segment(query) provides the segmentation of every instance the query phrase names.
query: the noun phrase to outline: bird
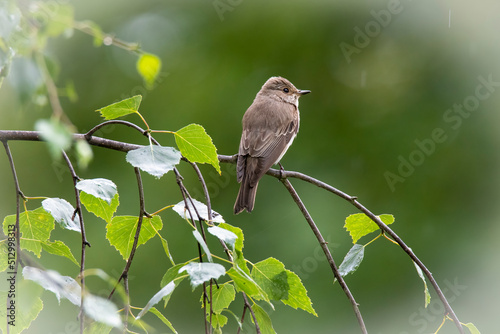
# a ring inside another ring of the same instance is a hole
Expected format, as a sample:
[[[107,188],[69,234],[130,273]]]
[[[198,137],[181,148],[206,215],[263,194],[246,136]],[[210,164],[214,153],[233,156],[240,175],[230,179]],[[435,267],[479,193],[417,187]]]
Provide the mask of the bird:
[[[234,213],[238,214],[245,210],[250,212],[254,209],[255,198],[259,180],[273,165],[278,163],[291,145],[298,132],[300,118],[298,106],[298,100],[300,96],[310,93],[310,91],[297,89],[290,81],[282,77],[277,76],[268,79],[257,94],[253,102],[244,114],[242,121],[242,132],[237,159],[236,167],[237,181],[241,184],[234,207]]]

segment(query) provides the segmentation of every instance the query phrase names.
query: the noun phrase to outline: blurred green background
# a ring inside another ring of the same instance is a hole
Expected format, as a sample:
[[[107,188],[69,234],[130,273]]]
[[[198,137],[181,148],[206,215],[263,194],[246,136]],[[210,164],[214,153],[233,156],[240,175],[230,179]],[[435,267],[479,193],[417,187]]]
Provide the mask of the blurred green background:
[[[136,55],[112,46],[92,47],[92,38],[76,30],[71,37],[51,40],[47,51],[60,62],[59,86],[73,80],[79,98],[76,104],[62,98],[64,110],[82,133],[101,121],[96,109],[134,94],[144,94],[140,110],[152,128],[175,131],[192,122],[204,125],[221,154],[236,154],[241,134],[241,117],[264,82],[272,75],[286,76],[299,88],[313,91],[300,100],[301,125],[298,137],[282,161],[286,169],[302,171],[355,196],[375,214],[390,213],[397,219],[392,227],[430,269],[462,322],[473,322],[483,334],[498,331],[500,256],[499,162],[500,140],[500,40],[498,36],[500,5],[497,1],[272,1],[89,1],[74,2],[76,19],[92,20],[124,41],[139,42],[144,50],[158,55],[164,64],[157,88],[147,91],[135,69]],[[277,303],[271,317],[277,333],[356,333],[360,331],[350,305],[338,284],[332,285],[332,275],[307,224],[283,186],[275,178],[264,177],[260,185],[254,212],[233,216],[232,209],[238,188],[233,165],[223,165],[221,177],[210,166],[201,166],[212,195],[212,205],[230,224],[241,227],[245,234],[245,256],[254,263],[275,256],[301,277],[319,317]],[[431,304],[424,310],[423,285],[407,255],[399,248],[381,239],[367,247],[364,261],[356,273],[345,278],[359,305],[370,333],[426,333],[435,331],[442,320],[442,307],[433,291]],[[62,197],[74,203],[70,177],[61,162],[52,162],[43,143],[11,142],[11,146],[23,192],[29,196]],[[338,265],[353,244],[343,226],[346,216],[357,212],[348,202],[300,181],[291,180],[328,242]],[[87,170],[78,170],[80,178],[109,178],[118,185],[121,204],[117,214],[137,215],[139,209],[135,176],[123,153],[94,148],[95,159]],[[158,238],[139,248],[130,273],[131,304],[141,307],[158,291],[160,279],[170,266]],[[37,119],[50,117],[50,108],[21,103],[13,71],[0,90],[0,129],[31,130]],[[157,305],[180,333],[200,333],[203,329],[202,311],[199,306],[200,288],[193,294],[186,281],[174,294],[166,310]],[[92,247],[87,250],[87,268],[101,268],[116,278],[126,264],[105,238],[105,222],[86,214],[87,235]],[[77,308],[64,299],[59,307],[54,294],[44,292],[45,308],[28,333],[77,333]],[[164,212],[162,234],[168,241],[175,260],[180,263],[198,254],[190,230],[174,212]],[[151,212],[182,200],[172,174],[158,180],[144,174],[147,211]],[[0,217],[15,213],[14,186],[5,153],[0,154]],[[67,260],[44,254],[39,263],[64,275],[76,277],[79,269]],[[143,144],[147,141],[127,128],[112,127],[99,134],[104,137]],[[66,241],[78,259],[80,251],[79,234],[56,228],[51,238]],[[179,167],[192,194],[203,199],[193,170],[185,164]],[[87,281],[93,292],[105,296],[110,289],[96,278]],[[167,329],[150,314],[144,319],[164,333]],[[387,172],[405,175],[391,186],[386,179]],[[174,145],[171,135],[155,136],[163,145]],[[397,172],[402,160],[411,162],[414,170]],[[442,129],[442,140],[429,144],[436,129]],[[439,333],[457,333],[449,321]],[[237,331],[232,318],[224,333]],[[452,110],[454,105],[464,105],[464,115]],[[426,142],[427,155],[415,142]],[[34,201],[27,203],[31,210],[40,205]],[[232,310],[240,316],[242,303]],[[212,243],[212,250],[221,253],[217,243]],[[247,324],[244,333],[255,332]],[[140,118],[127,118],[140,125]]]

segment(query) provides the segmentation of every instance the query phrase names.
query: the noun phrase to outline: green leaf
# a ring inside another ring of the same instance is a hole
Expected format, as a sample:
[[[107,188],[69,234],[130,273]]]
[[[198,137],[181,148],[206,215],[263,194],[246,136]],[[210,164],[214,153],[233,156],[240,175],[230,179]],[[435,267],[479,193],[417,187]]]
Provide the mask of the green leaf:
[[[271,319],[270,318],[263,308],[256,304],[251,305],[258,323],[262,334],[276,334],[276,333],[272,325]],[[251,317],[253,323],[253,316],[252,318]]]
[[[54,220],[52,216],[43,209],[43,207],[40,207],[32,211],[28,211],[21,213],[19,222],[21,238],[20,243],[21,248],[33,252],[40,259],[42,247],[41,242],[47,241],[50,237],[50,233],[55,227]],[[16,215],[11,215],[4,218],[3,229],[5,234],[8,235],[9,225],[13,226],[15,225]]]
[[[237,270],[242,270],[245,274],[249,276],[250,275],[250,271],[248,268],[246,259],[245,259],[242,251],[236,250],[233,253],[233,261],[234,265]]]
[[[137,113],[142,99],[142,95],[137,95],[112,104],[97,110],[100,112],[101,116],[107,120],[111,120],[134,113]]]
[[[225,269],[222,265],[214,263],[205,263],[191,262],[179,269],[179,273],[186,271],[190,278],[192,288],[195,288],[204,282],[208,281],[213,278],[216,279],[225,274]]]
[[[356,271],[363,259],[364,255],[364,245],[355,244],[349,251],[346,255],[343,261],[338,269],[340,275],[343,277],[352,272]]]
[[[174,282],[170,282],[165,286],[150,299],[146,305],[137,316],[135,319],[138,320],[155,305],[163,298],[166,297],[170,298],[170,296],[173,292],[176,286]]]
[[[292,307],[296,309],[300,308],[316,316],[317,316],[310,299],[307,295],[307,291],[303,285],[299,277],[294,273],[286,269],[282,263],[276,259],[272,258],[269,258],[254,265],[251,275],[257,284],[266,292],[270,299],[281,300],[284,304]]]
[[[88,142],[84,140],[78,139],[75,143],[75,151],[77,158],[78,166],[83,169],[87,168],[90,162],[92,161],[93,157],[93,152],[91,147],[88,143]]]
[[[213,262],[211,253],[206,243],[201,235],[197,230],[193,230],[193,234],[195,238],[203,249],[203,250],[207,256],[207,260],[210,262]]]
[[[15,267],[15,259],[13,250],[16,246],[15,247],[15,242],[9,241],[8,242],[8,238],[0,241],[0,272],[5,272],[8,268],[10,271],[14,271]],[[10,246],[11,247],[11,251],[9,252],[9,248]],[[9,258],[9,253],[11,257]],[[9,246],[9,242],[11,245]]]
[[[221,175],[221,172],[217,154],[217,150],[210,137],[202,126],[197,124],[191,124],[175,132],[175,137],[176,143],[183,156],[191,162],[200,163],[210,163]]]
[[[246,273],[241,269],[237,267],[233,267],[227,271],[227,273],[233,281],[237,289],[244,292],[249,296],[253,298],[259,299],[263,299],[269,302],[269,298],[266,293],[251,277],[251,276]]]
[[[12,61],[15,52],[13,48],[4,48],[0,47],[0,88],[2,87],[3,79],[8,75],[9,71]],[[0,12],[0,19],[4,25],[0,29],[3,31],[0,31],[0,35],[4,37],[4,38],[11,34],[12,30],[15,29],[18,24],[19,16],[19,11],[15,14],[8,13],[4,12]]]
[[[420,278],[422,279],[424,286],[424,293],[425,299],[424,304],[425,308],[427,307],[431,300],[431,296],[429,292],[425,277],[420,267],[414,262],[413,263],[414,265]]]
[[[75,210],[71,204],[64,199],[56,198],[49,198],[42,201],[42,206],[44,210],[51,214],[55,221],[59,223],[63,228],[76,231],[81,233],[79,218],[78,213],[72,218],[75,212]]]
[[[160,286],[163,287],[169,283],[173,281],[177,282],[177,285],[182,280],[181,278],[186,276],[186,274],[182,273],[180,273],[180,269],[182,268],[190,262],[186,262],[188,263],[182,263],[175,265],[168,269],[166,273],[164,275],[161,281]]]
[[[60,158],[63,150],[68,150],[72,143],[73,138],[72,136],[72,132],[69,127],[63,124],[58,120],[53,119],[49,120],[42,119],[35,122],[35,130],[40,131],[40,137],[47,143],[51,156],[55,159]]]
[[[99,322],[92,322],[91,324],[86,326],[83,333],[86,334],[109,334],[112,329],[112,327],[111,327]]]
[[[80,194],[80,199],[81,203],[85,206],[86,210],[103,219],[108,223],[110,222],[119,205],[119,193],[116,194],[111,201],[111,204],[109,204],[104,200],[93,196],[86,193],[82,191]]]
[[[222,228],[232,232],[237,235],[237,239],[235,242],[234,246],[237,251],[242,251],[242,250],[244,246],[244,236],[241,228],[235,227],[229,224],[225,223],[222,223],[217,226],[220,228]]]
[[[153,54],[148,53],[144,53],[139,56],[136,64],[137,70],[143,79],[148,89],[152,89],[157,78],[160,72],[162,65],[162,63],[159,57]]]
[[[234,249],[236,240],[237,240],[238,236],[234,233],[226,229],[216,226],[212,226],[207,228],[207,231],[218,238],[223,241]]]
[[[208,219],[208,210],[207,205],[193,198],[191,204],[191,200],[187,200],[188,205],[188,209],[190,210],[194,220],[198,221],[198,214],[203,220],[210,221],[216,223],[223,223],[224,221],[223,217],[218,213],[213,210],[211,212],[212,219]],[[181,217],[185,219],[190,217],[184,200],[182,200],[173,207],[171,208],[181,216]]]
[[[170,321],[163,316],[156,308],[152,307],[150,310],[150,312],[156,315],[162,322],[168,326],[173,333],[177,334],[177,332],[174,328]]]
[[[123,325],[120,317],[118,313],[118,309],[115,304],[108,299],[89,294],[87,294],[83,302],[84,310],[85,314],[96,321],[100,322],[106,325],[113,327],[121,328]]]
[[[188,263],[181,263],[169,268],[162,278],[160,285],[162,288],[171,282],[174,282],[177,287],[187,275],[183,273],[181,273],[178,271]],[[165,308],[170,298],[170,295],[168,295],[163,298],[165,302],[164,306]]]
[[[138,217],[134,216],[115,216],[106,227],[107,231],[106,236],[111,245],[117,249],[125,260],[129,257],[133,244],[138,222]],[[144,216],[137,245],[137,247],[145,243],[155,235],[156,231],[160,230],[163,226],[161,219],[157,214],[151,218],[145,217]]]
[[[369,217],[362,213],[357,213],[359,214],[354,214],[347,217],[344,226],[350,234],[352,238],[354,244],[362,237],[366,235],[379,229],[378,225],[372,221]],[[383,214],[378,217],[387,225],[391,225],[394,221],[394,216],[387,214]]]
[[[175,263],[171,254],[169,250],[169,248],[167,240],[160,236],[161,241],[165,252],[169,259],[172,265],[175,265]]]
[[[275,300],[288,299],[289,285],[287,279],[287,274],[283,264],[279,261],[273,258],[269,258],[255,264],[252,269],[251,276],[256,283],[266,292],[270,299]]]
[[[52,270],[47,270],[47,271],[32,267],[27,266],[24,267],[22,272],[24,279],[31,280],[35,282],[47,290],[53,292],[56,296],[59,302],[61,297],[67,299],[75,305],[80,306],[81,300],[81,287],[74,279],[68,276],[63,276],[57,272]]]
[[[44,98],[41,98],[42,102],[36,101],[39,92],[45,85],[44,78],[38,66],[32,58],[33,57],[13,57],[10,67],[8,75],[10,79],[9,83],[14,89],[13,93],[15,93],[21,102],[25,103],[29,101],[32,102],[37,102],[39,105],[44,103]],[[16,51],[12,52],[17,55]]]
[[[228,308],[231,303],[235,298],[235,290],[233,285],[229,283],[224,283],[226,284],[219,285],[219,288],[212,288],[213,292],[212,293],[212,313],[220,314],[223,310]],[[207,314],[211,310],[207,308]],[[203,293],[202,298],[203,300]]]
[[[110,180],[102,178],[97,178],[93,179],[87,179],[79,181],[76,185],[76,188],[88,194],[105,201],[110,205],[112,200],[117,193],[117,187],[115,183]]]
[[[228,318],[225,316],[221,314],[214,313],[213,315],[212,313],[211,319],[212,327],[216,329],[219,329],[226,325],[228,321]],[[208,322],[209,320],[210,322],[210,316],[209,314],[206,317]]]
[[[181,157],[181,153],[174,148],[170,147],[152,146],[144,146],[138,149],[129,151],[126,156],[126,160],[132,165],[158,178],[159,178],[174,168],[180,161]]]
[[[63,256],[67,258],[77,265],[78,266],[80,265],[79,264],[71,252],[70,248],[65,244],[61,241],[57,240],[53,242],[48,241],[42,242],[42,248],[49,253],[54,255]]]
[[[16,311],[15,315],[11,317],[7,313],[7,307],[0,307],[0,314],[0,329],[2,333],[7,333],[6,326],[8,321],[10,322],[9,331],[10,334],[17,334],[22,332],[26,329],[30,327],[31,323],[36,319],[43,308],[43,303],[39,296],[27,296],[26,294],[28,291],[18,286],[18,293],[16,290]],[[0,300],[5,301],[7,300],[7,292],[2,291],[0,294]]]
[[[472,334],[480,334],[480,332],[473,323],[468,323],[463,325],[468,328],[471,333]]]
[[[287,274],[287,279],[289,287],[288,298],[280,300],[285,304],[292,307],[296,309],[300,308],[316,316],[318,316],[313,307],[310,299],[307,295],[307,291],[301,281],[299,277],[293,271],[286,270]]]

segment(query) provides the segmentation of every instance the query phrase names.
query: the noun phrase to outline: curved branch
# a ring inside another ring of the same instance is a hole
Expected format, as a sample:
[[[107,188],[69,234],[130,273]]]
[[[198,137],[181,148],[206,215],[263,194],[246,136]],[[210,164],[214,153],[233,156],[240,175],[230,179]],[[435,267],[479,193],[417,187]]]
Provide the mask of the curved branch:
[[[351,203],[362,212],[366,214],[372,221],[376,223],[381,230],[391,236],[409,256],[422,270],[425,275],[429,280],[445,308],[461,334],[465,333],[459,320],[432,274],[423,263],[415,254],[393,230],[384,223],[374,214],[359,202],[355,196],[351,196],[321,181],[302,173],[293,171],[282,171],[274,169],[270,169],[267,174],[278,179],[283,178],[294,178],[302,180],[312,184],[318,187],[326,190],[350,202]],[[224,156],[223,158],[224,162],[231,162],[233,158],[232,156]]]
[[[136,231],[133,243],[129,257],[127,260],[126,265],[121,274],[115,286],[108,297],[109,300],[114,293],[118,285],[122,279],[128,279],[128,272],[133,260],[137,246],[144,216],[146,215],[145,206],[144,193],[142,180],[139,168],[135,167],[134,169],[136,176],[139,192],[139,201],[140,209]],[[128,313],[128,304],[126,307],[126,313]],[[127,300],[129,297],[127,294]]]
[[[127,126],[132,128],[140,132],[144,135],[147,136],[148,134],[147,130],[145,130],[133,123],[127,121],[119,120],[110,120],[104,122],[97,125],[86,133],[85,136],[86,140],[89,140],[93,135],[96,132],[100,129],[106,126],[114,124],[119,124]]]
[[[192,198],[182,182],[183,178],[180,174],[176,167],[173,170],[176,176],[176,181],[179,187],[185,205],[185,209],[187,210],[190,217],[191,223],[196,230],[196,226],[194,218],[190,208],[188,204],[188,200],[190,201],[200,223],[200,227],[203,233],[202,237],[206,242],[206,239],[201,221],[202,219],[192,200]],[[207,299],[206,288],[206,284],[204,281],[203,286],[203,311],[206,315],[207,305],[206,306]],[[209,323],[204,315],[205,333],[210,333],[211,325],[209,329]],[[203,262],[201,247],[200,243],[197,242],[199,261]],[[211,299],[210,302],[211,305]]]
[[[79,191],[76,187],[79,178],[76,174],[72,164],[66,152],[62,151],[63,156],[67,164],[71,174],[73,182],[73,186],[75,191],[75,195],[76,207],[74,215],[78,214],[80,226],[82,244],[81,257],[80,273],[79,275],[81,279],[81,298],[79,320],[80,318],[80,333],[82,334],[84,330],[84,307],[83,309],[85,294],[85,278],[83,274],[85,267],[85,256],[86,246],[90,247],[90,243],[87,241],[86,236],[85,229],[81,207],[81,204],[79,195]]]
[[[241,323],[243,323],[245,316],[246,310],[248,309],[252,317],[254,324],[255,324],[256,334],[261,334],[260,326],[259,325],[254,312],[251,305],[250,304],[246,295],[245,292],[242,292],[243,297],[244,301],[244,305],[243,312],[241,318]],[[239,327],[237,333],[238,334],[240,333],[241,327]]]
[[[12,270],[16,278],[17,283],[17,276],[20,260],[21,255],[20,242],[20,197],[23,195],[20,189],[19,182],[13,159],[7,141],[2,140],[9,162],[13,176],[16,194],[16,216],[15,227],[16,251],[14,270]],[[7,316],[6,318],[6,328],[8,334],[9,332],[10,324]],[[10,305],[12,299],[9,293],[6,300],[7,305]]]
[[[306,220],[309,224],[319,243],[329,263],[333,273],[351,303],[361,329],[363,333],[367,334],[367,330],[357,303],[354,298],[343,278],[340,274],[329,249],[326,242],[307,209],[301,200],[299,196],[291,184],[288,179],[283,178],[281,181],[289,192],[304,216]]]

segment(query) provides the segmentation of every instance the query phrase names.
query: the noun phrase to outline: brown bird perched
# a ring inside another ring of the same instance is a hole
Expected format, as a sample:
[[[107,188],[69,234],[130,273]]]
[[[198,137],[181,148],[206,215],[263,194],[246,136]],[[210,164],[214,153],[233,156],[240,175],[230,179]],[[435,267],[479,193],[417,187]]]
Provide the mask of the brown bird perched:
[[[252,104],[245,113],[242,120],[243,130],[239,148],[237,163],[237,181],[241,184],[234,208],[234,213],[238,214],[245,209],[249,212],[253,210],[258,183],[262,176],[275,164],[279,162],[293,141],[299,130],[299,118],[298,100],[300,96],[310,93],[310,90],[299,90],[287,79],[280,77],[272,77],[266,81],[256,96]]]

